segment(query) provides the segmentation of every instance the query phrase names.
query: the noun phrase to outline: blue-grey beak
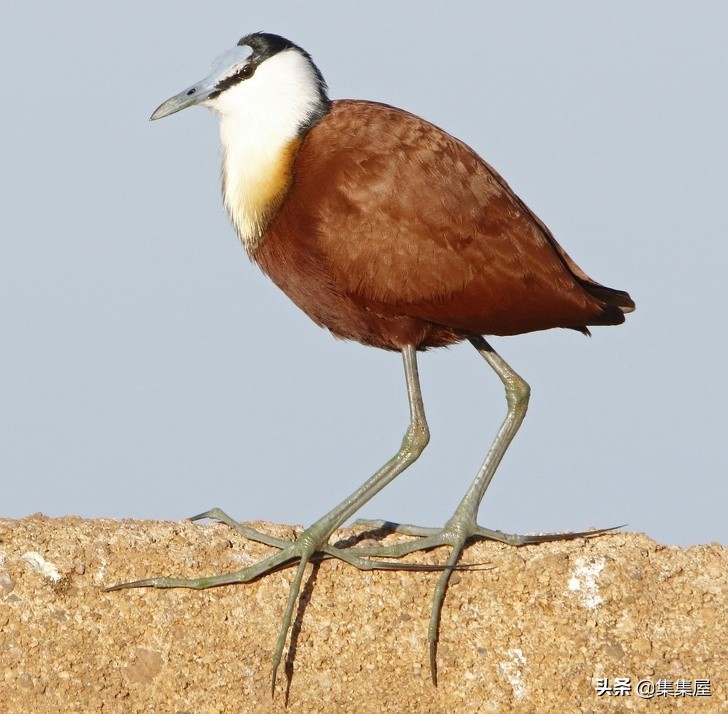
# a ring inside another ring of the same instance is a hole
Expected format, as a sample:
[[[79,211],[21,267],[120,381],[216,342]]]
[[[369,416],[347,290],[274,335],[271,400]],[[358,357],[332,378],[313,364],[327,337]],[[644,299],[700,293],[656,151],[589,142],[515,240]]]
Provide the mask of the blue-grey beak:
[[[199,82],[168,99],[164,102],[151,114],[150,121],[165,117],[189,107],[203,102],[219,89],[218,85],[225,79],[235,74],[246,62],[252,54],[252,50],[248,45],[232,47],[218,57],[213,64],[209,74]]]

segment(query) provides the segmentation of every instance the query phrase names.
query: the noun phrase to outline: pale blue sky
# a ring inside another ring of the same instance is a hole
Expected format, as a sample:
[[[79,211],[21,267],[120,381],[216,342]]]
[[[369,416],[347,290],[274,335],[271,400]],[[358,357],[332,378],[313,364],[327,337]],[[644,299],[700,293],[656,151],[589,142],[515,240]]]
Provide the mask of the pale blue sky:
[[[150,125],[147,117],[160,102],[205,75],[213,58],[248,32],[263,29],[288,36],[313,54],[335,97],[371,98],[404,107],[434,122],[473,146],[544,220],[574,259],[598,281],[631,292],[639,309],[619,328],[595,328],[591,340],[566,330],[493,340],[494,347],[533,387],[530,413],[485,498],[480,521],[485,526],[518,532],[627,524],[666,543],[728,542],[728,490],[725,272],[728,264],[728,138],[728,6],[724,3],[430,2],[197,3],[169,2],[2,4],[0,38],[3,51],[0,184],[0,516],[34,514],[178,519],[217,505],[239,518],[308,524],[348,494],[397,449],[408,420],[400,356],[339,342],[309,321],[247,260],[220,205],[217,120],[199,108]],[[471,348],[466,345],[421,356],[420,368],[433,441],[421,461],[373,500],[360,514],[426,525],[443,524],[465,492],[505,411],[501,383]]]

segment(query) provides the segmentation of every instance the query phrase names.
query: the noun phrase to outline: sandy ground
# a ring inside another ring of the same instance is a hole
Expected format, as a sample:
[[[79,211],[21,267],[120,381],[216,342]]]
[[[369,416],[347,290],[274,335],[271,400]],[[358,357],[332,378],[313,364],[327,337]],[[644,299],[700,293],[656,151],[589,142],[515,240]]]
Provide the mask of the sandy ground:
[[[713,712],[728,711],[728,550],[716,544],[689,548],[663,547],[642,534],[617,533],[595,538],[514,548],[494,543],[476,543],[465,552],[463,562],[488,564],[488,568],[456,572],[445,602],[440,629],[438,687],[430,682],[426,637],[431,594],[438,573],[393,571],[361,572],[334,560],[311,567],[293,628],[292,642],[271,698],[271,654],[293,571],[287,568],[250,584],[204,590],[135,590],[104,592],[105,586],[152,575],[198,576],[237,570],[273,551],[218,524],[62,519],[38,516],[17,521],[0,519],[0,712],[159,712],[205,714],[215,712],[567,712],[695,710]],[[294,537],[296,528],[262,523],[256,526],[280,537]],[[410,556],[412,562],[443,562],[446,550]],[[628,692],[617,678],[631,678]]]

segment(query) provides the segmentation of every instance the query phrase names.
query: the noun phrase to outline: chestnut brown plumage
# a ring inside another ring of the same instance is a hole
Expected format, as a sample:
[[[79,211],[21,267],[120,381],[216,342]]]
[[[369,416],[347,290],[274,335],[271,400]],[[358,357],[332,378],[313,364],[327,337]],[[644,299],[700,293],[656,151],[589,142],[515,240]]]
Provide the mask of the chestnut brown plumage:
[[[199,103],[220,114],[224,203],[251,259],[314,321],[338,337],[402,353],[411,419],[400,450],[355,492],[304,531],[292,544],[242,526],[217,508],[194,517],[219,519],[248,537],[280,549],[276,554],[234,573],[194,579],[155,578],[118,585],[110,589],[145,586],[202,588],[249,581],[292,562],[298,562],[274,653],[273,686],[307,565],[313,558],[336,557],[362,569],[438,569],[442,572],[434,593],[428,636],[432,677],[436,682],[436,648],[440,612],[450,576],[468,539],[479,536],[515,545],[572,538],[586,533],[518,536],[482,528],[476,522],[479,504],[507,448],[526,414],[530,389],[481,336],[510,335],[558,327],[588,332],[589,325],[618,325],[635,306],[627,293],[597,284],[574,263],[543,224],[488,164],[466,145],[421,118],[390,106],[364,101],[329,101],[321,73],[303,49],[276,35],[254,33],[217,59],[208,77],[163,103],[151,116],[154,120]],[[429,439],[417,370],[416,351],[455,343],[467,338],[504,383],[508,413],[470,488],[442,530],[374,523],[418,538],[394,546],[337,548],[327,544],[332,533],[421,454]],[[441,545],[452,546],[447,563],[435,567],[382,561]]]
[[[307,133],[294,157],[286,199],[250,256],[309,317],[339,337],[390,350],[400,350],[409,344],[419,349],[442,346],[480,335],[511,335],[557,327],[586,330],[587,326],[623,323],[625,310],[634,306],[626,293],[596,284],[577,267],[545,227],[492,168],[469,147],[419,117],[386,105],[361,101],[337,101],[323,119]]]

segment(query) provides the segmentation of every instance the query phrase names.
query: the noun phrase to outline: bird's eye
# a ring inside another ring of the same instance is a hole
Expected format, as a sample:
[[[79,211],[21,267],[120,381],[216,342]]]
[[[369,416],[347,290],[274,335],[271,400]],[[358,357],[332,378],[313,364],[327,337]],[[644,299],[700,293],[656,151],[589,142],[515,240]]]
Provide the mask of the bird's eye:
[[[247,79],[253,76],[255,69],[254,65],[246,64],[240,69],[238,73],[243,79]]]

